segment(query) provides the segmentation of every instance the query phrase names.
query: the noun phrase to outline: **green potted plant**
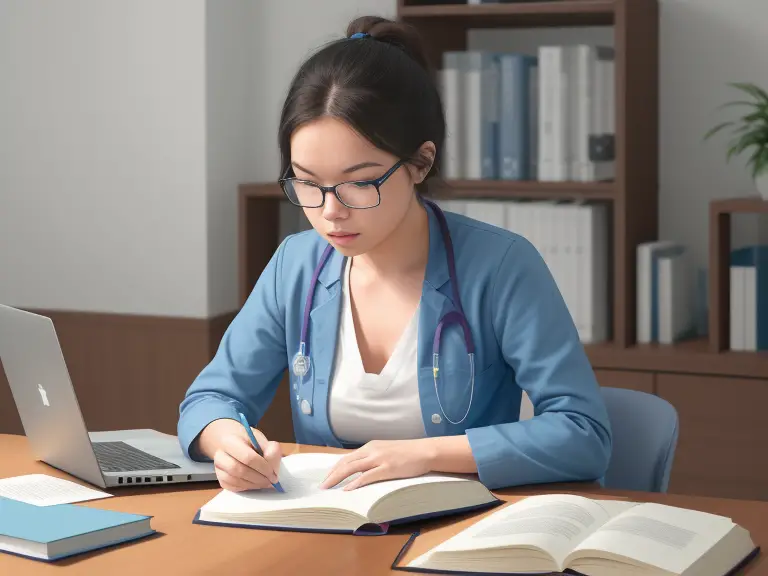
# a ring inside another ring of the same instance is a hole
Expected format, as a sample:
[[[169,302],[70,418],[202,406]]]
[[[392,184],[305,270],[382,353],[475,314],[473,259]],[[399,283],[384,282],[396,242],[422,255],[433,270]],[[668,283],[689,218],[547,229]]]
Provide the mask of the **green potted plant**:
[[[747,165],[755,182],[757,190],[764,199],[768,200],[768,92],[753,83],[738,82],[728,84],[746,95],[747,99],[730,101],[722,107],[743,107],[747,110],[740,118],[723,122],[715,126],[706,133],[705,140],[727,128],[731,128],[732,138],[728,144],[726,161],[730,161],[734,156],[748,153]]]

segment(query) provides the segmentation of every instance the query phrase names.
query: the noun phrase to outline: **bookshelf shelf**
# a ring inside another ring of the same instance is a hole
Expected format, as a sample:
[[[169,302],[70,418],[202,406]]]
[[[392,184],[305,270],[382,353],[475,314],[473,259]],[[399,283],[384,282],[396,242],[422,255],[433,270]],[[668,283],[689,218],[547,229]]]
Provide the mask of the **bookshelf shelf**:
[[[601,26],[613,24],[616,4],[613,0],[574,0],[489,4],[427,4],[423,2],[401,2],[399,16],[410,23],[417,24],[422,20],[434,23],[458,24],[466,28],[496,28],[570,26]]]
[[[768,213],[768,200],[764,200],[759,197],[743,197],[739,198],[732,198],[717,200],[711,202],[712,209],[718,213]]]
[[[483,180],[452,180],[442,184],[435,185],[434,190],[436,197],[446,199],[470,198],[503,199],[517,198],[551,200],[612,200],[615,195],[615,186],[613,182],[547,182],[525,181]]]
[[[434,185],[431,190],[437,198],[447,199],[460,198],[508,199],[517,198],[551,200],[612,200],[615,196],[615,186],[613,182],[558,182],[479,180],[450,180],[443,183]],[[246,183],[241,185],[241,194],[247,197],[284,200],[284,195],[277,183]]]
[[[279,185],[276,183],[247,183],[241,184],[239,188],[241,199],[254,198],[258,198],[282,200],[283,199],[287,200]]]
[[[682,341],[672,345],[645,344],[619,349],[609,344],[586,345],[585,349],[595,370],[615,370],[710,376],[722,376],[746,378],[768,379],[768,352],[744,352],[732,351],[712,352],[708,339],[702,338]]]

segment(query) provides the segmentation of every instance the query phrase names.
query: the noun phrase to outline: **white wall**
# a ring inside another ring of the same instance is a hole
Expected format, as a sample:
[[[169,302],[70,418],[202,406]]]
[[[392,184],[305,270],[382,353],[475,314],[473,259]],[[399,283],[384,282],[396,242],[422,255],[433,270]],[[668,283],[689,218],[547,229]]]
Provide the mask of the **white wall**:
[[[255,64],[262,61],[261,52],[256,44],[261,32],[261,24],[258,17],[259,3],[251,0],[206,0],[206,28],[205,69],[206,73],[207,221],[207,253],[204,258],[207,268],[207,315],[213,316],[235,310],[238,304],[237,277],[237,192],[239,184],[248,180],[249,167],[253,160],[249,155],[252,137],[252,126],[246,121],[258,106],[259,91],[255,89],[253,78],[257,71]]]
[[[706,131],[725,117],[718,107],[726,101],[741,98],[740,94],[725,84],[737,81],[754,82],[768,89],[768,69],[765,56],[768,52],[768,3],[764,0],[698,0],[694,2],[683,0],[664,0],[661,4],[661,49],[660,80],[661,84],[660,165],[661,190],[660,201],[660,232],[663,236],[692,245],[699,267],[707,266],[708,244],[708,202],[714,199],[757,194],[741,158],[725,164],[727,136],[703,143],[702,138]],[[737,245],[760,240],[768,242],[764,220],[758,224],[757,218],[738,216],[733,241]]]
[[[199,316],[207,314],[204,88],[204,3],[200,0],[173,0],[155,1],[73,0],[50,2],[39,0],[4,0],[0,1],[0,245],[0,302],[26,307],[172,315]]]

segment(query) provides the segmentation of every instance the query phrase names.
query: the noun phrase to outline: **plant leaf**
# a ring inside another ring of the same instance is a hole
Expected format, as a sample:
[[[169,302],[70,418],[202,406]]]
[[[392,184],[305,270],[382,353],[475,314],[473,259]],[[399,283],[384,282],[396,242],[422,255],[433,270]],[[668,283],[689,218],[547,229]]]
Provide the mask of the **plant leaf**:
[[[736,100],[738,101],[732,101],[724,103],[718,106],[718,109],[722,109],[735,106],[742,106],[755,107],[760,105],[752,101]]]
[[[754,164],[753,175],[756,178],[768,169],[768,146],[764,146],[761,151],[760,156],[756,160]]]
[[[715,134],[719,132],[725,128],[734,124],[733,120],[720,123],[712,128],[705,134],[703,139],[706,140],[710,138]]]
[[[729,161],[735,156],[740,154],[750,147],[756,147],[759,149],[765,148],[765,135],[759,131],[755,131],[744,134],[730,144],[728,152],[727,159]]]
[[[740,82],[733,82],[735,83],[730,83],[730,85],[748,94],[757,100],[764,104],[768,104],[768,94],[763,89],[752,83]]]

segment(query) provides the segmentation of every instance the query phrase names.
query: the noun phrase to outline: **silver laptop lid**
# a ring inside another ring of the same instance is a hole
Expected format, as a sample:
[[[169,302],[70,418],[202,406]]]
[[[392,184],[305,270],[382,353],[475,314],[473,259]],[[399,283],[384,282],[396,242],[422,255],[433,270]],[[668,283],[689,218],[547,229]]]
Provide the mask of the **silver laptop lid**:
[[[21,421],[32,452],[36,458],[64,471],[101,487],[106,485],[94,452],[71,381],[53,323],[49,318],[0,304],[0,356]]]

